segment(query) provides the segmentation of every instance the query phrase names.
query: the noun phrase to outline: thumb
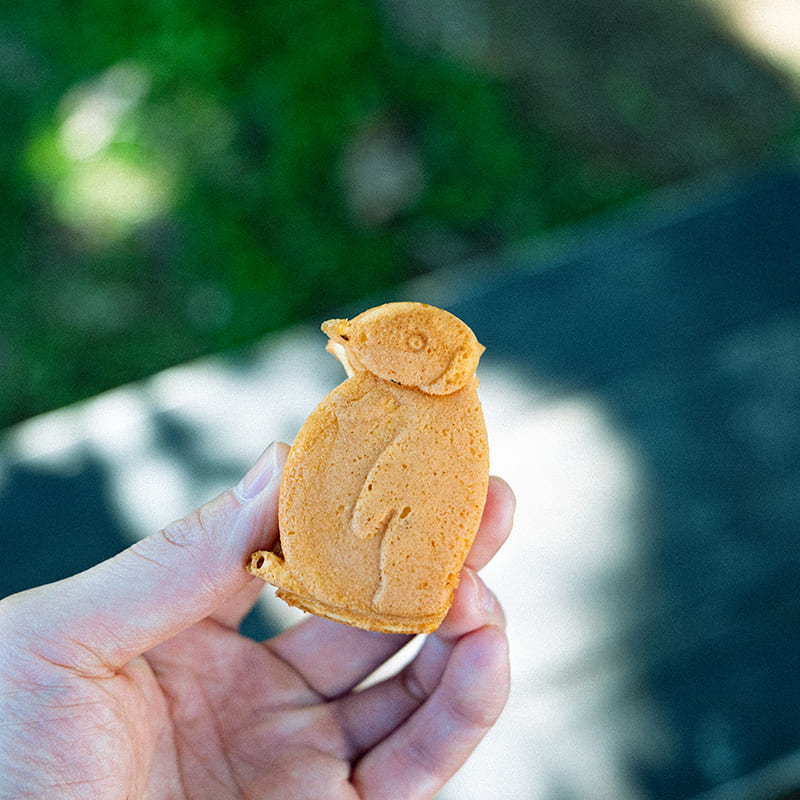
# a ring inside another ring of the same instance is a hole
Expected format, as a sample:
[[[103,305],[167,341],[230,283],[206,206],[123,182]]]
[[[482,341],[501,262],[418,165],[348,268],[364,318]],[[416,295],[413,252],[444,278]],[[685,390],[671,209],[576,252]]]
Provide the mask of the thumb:
[[[129,661],[209,615],[254,579],[245,571],[245,562],[252,551],[271,547],[278,533],[277,510],[280,478],[288,447],[275,443],[268,448],[239,484],[156,534],[138,542],[116,556],[76,576],[8,598],[19,618],[56,663],[66,663],[85,674],[106,674],[117,670]]]

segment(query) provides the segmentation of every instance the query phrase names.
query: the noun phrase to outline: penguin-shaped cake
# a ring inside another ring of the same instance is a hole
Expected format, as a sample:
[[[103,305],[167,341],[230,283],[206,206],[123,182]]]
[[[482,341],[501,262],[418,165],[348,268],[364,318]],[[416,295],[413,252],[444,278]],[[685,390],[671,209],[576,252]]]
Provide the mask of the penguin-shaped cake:
[[[247,570],[278,588],[277,595],[290,604],[324,617],[370,630],[411,633],[427,632],[437,628],[450,607],[460,571],[480,523],[488,486],[488,444],[475,371],[483,349],[468,325],[442,309],[416,302],[397,302],[371,308],[351,320],[333,319],[321,325],[329,340],[327,347],[344,365],[350,377],[325,397],[304,423],[292,447],[282,477],[279,506],[279,539],[272,551],[253,552]]]

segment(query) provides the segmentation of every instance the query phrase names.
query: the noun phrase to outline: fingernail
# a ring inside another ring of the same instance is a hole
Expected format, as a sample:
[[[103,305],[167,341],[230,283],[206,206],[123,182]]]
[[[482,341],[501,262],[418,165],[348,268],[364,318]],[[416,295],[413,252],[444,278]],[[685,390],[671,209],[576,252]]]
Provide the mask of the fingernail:
[[[249,501],[258,495],[262,490],[266,488],[277,472],[277,450],[276,445],[273,441],[266,449],[234,489],[235,494],[243,501]]]
[[[470,570],[470,577],[472,581],[473,591],[473,599],[476,607],[480,615],[487,619],[498,620],[502,621],[504,619],[502,610],[495,595],[478,576],[478,575]]]

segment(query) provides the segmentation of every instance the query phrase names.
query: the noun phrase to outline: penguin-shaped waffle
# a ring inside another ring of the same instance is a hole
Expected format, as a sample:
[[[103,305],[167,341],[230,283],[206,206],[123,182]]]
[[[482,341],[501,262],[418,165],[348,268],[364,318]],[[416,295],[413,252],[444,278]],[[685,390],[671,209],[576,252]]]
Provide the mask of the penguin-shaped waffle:
[[[272,551],[253,552],[247,570],[279,588],[277,593],[285,602],[324,617],[371,630],[413,633],[435,630],[449,609],[460,570],[476,534],[486,497],[489,467],[486,430],[477,391],[476,368],[483,349],[468,326],[445,310],[414,302],[398,302],[371,308],[351,320],[335,319],[321,325],[329,340],[327,348],[343,363],[350,377],[325,397],[304,423],[290,452],[282,478],[279,507],[279,539]]]

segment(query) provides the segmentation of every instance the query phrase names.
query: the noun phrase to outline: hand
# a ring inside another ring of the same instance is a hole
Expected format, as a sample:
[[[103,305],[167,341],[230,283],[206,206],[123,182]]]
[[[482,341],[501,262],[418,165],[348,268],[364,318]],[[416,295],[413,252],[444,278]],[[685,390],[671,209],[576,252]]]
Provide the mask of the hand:
[[[277,535],[277,493],[286,446],[272,446],[238,485],[190,515],[84,573],[6,598],[0,605],[0,798],[191,798],[283,798],[431,798],[464,761],[500,713],[508,693],[508,661],[503,614],[495,598],[476,574],[502,544],[511,527],[513,496],[504,482],[492,478],[481,528],[462,574],[452,609],[437,633],[429,635],[416,658],[397,675],[357,692],[353,688],[408,641],[408,637],[366,632],[311,616],[264,644],[242,637],[236,630],[265,585],[242,567],[251,551],[271,547]]]

